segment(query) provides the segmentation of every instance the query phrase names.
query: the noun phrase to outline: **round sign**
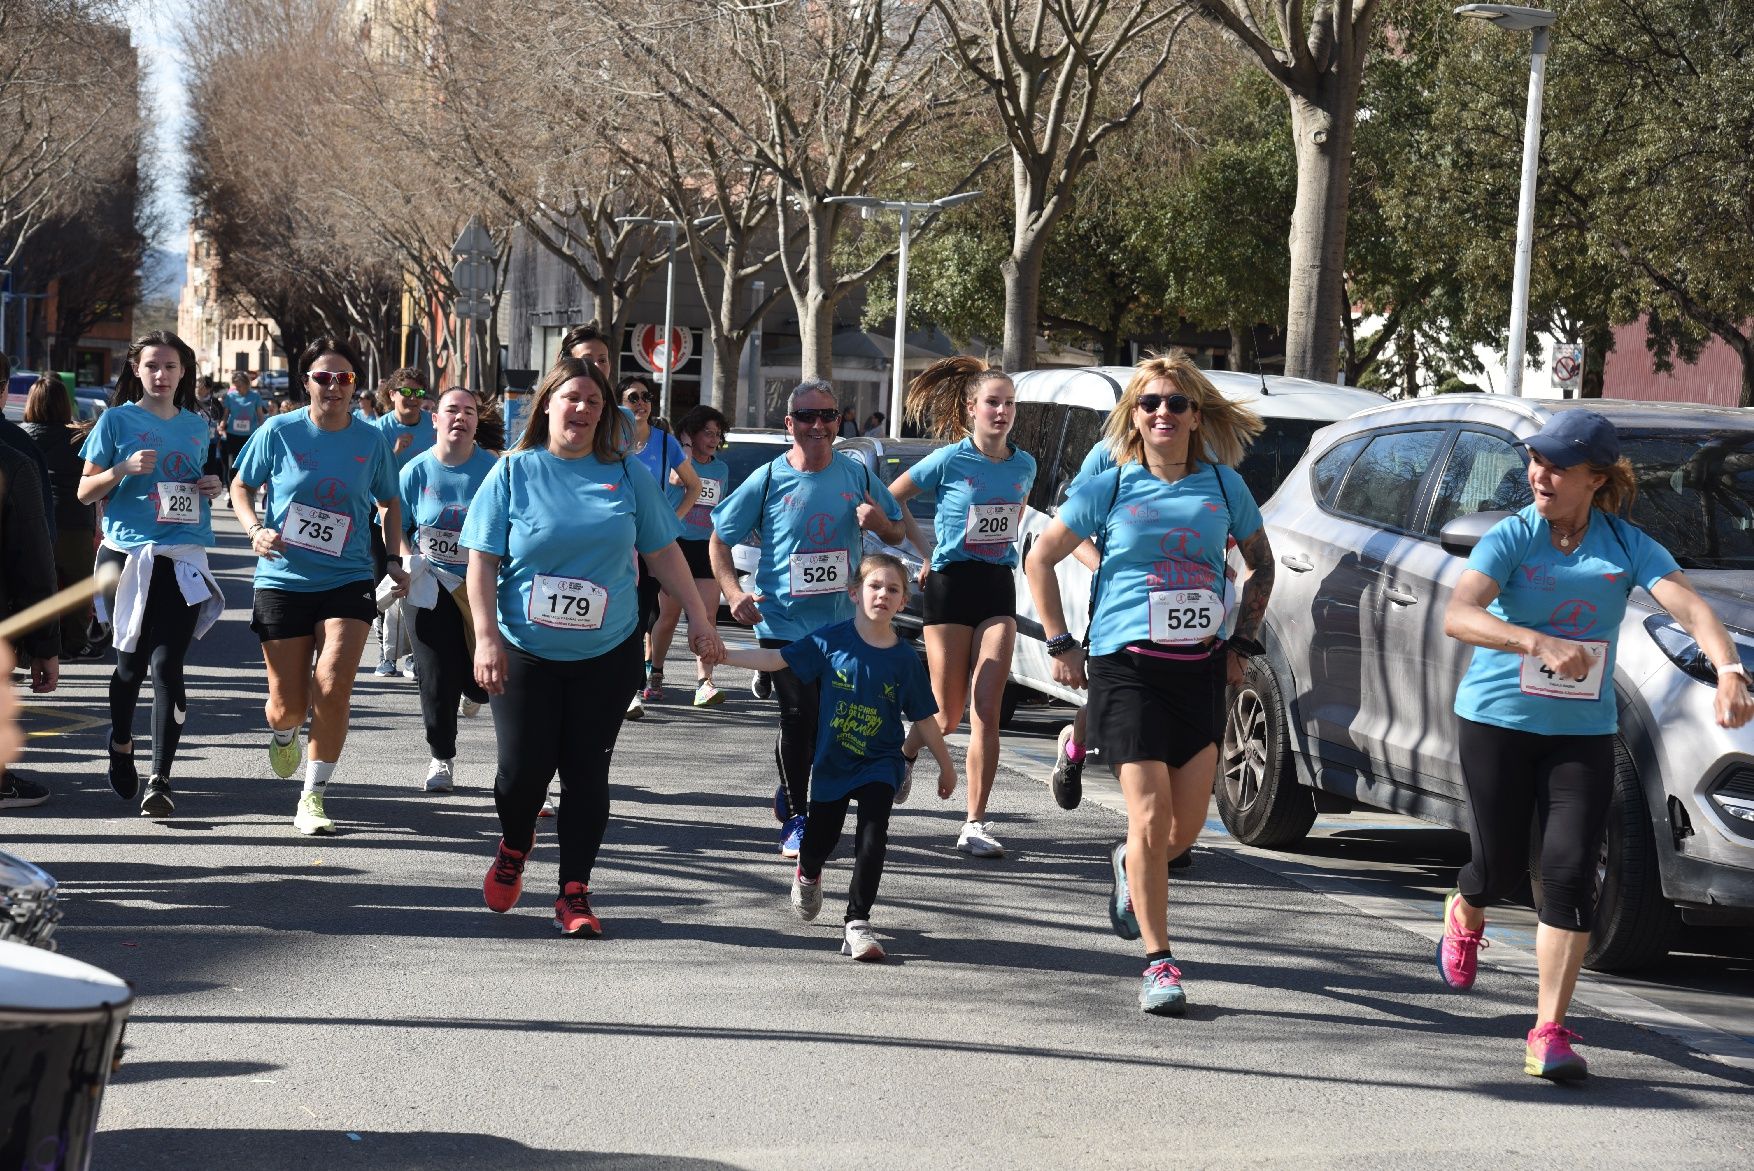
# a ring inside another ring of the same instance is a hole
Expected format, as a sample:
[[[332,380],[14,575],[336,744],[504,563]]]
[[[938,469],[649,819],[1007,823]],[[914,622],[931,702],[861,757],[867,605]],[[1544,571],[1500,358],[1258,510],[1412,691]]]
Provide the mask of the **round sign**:
[[[671,329],[669,345],[664,344],[662,326],[647,324],[634,327],[633,347],[636,360],[647,370],[654,373],[674,372],[689,361],[692,356],[692,331],[679,327]]]
[[[1565,354],[1558,357],[1554,364],[1554,376],[1561,381],[1569,381],[1577,377],[1579,373],[1579,364],[1573,355]]]

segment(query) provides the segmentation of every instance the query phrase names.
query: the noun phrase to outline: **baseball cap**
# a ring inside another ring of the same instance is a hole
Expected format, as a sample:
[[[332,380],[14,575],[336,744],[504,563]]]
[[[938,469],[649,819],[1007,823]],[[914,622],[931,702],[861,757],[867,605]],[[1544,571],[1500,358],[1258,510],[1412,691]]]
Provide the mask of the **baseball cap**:
[[[1584,410],[1568,410],[1555,413],[1537,433],[1519,442],[1555,467],[1568,468],[1578,464],[1611,465],[1620,458],[1620,447],[1616,429],[1608,419],[1596,412]]]

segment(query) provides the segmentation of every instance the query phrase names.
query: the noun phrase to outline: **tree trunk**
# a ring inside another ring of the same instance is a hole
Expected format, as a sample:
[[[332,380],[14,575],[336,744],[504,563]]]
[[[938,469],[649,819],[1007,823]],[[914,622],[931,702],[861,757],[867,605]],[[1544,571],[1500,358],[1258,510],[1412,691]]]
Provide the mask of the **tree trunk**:
[[[809,212],[805,281],[802,302],[796,304],[800,331],[801,361],[801,380],[833,379],[832,343],[834,298],[833,248],[835,233],[835,207],[819,204]]]
[[[731,334],[714,327],[710,341],[714,349],[715,360],[709,395],[704,404],[719,410],[734,424],[741,416],[738,407],[738,389],[741,370],[741,358],[744,348],[744,339],[741,333]]]
[[[1754,405],[1754,345],[1740,347],[1740,355],[1742,363],[1742,379],[1738,406],[1746,408]]]
[[[1003,362],[1005,371],[1019,372],[1036,368],[1036,341],[1040,326],[1040,285],[1049,232],[1042,223],[1026,226],[1022,218],[1025,212],[1020,209],[1011,252],[1002,265],[1005,288]]]
[[[1348,190],[1360,70],[1340,69],[1324,77],[1318,103],[1293,92],[1289,97],[1298,170],[1297,190],[1290,233],[1290,287],[1285,374],[1332,382],[1338,369],[1343,314],[1346,310],[1343,277],[1349,197]]]
[[[1229,321],[1231,344],[1229,359],[1229,366],[1232,371],[1254,372],[1259,364],[1253,323],[1234,320]]]

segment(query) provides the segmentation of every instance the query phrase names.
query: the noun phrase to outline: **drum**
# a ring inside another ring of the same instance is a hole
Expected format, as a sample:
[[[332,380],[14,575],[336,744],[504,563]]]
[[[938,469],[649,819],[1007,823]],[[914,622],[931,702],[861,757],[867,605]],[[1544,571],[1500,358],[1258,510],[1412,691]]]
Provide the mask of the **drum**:
[[[0,851],[0,941],[10,940],[53,951],[55,947],[52,936],[61,916],[58,900],[56,880],[37,866]]]
[[[131,992],[122,980],[93,966],[15,942],[0,942],[0,1120],[0,1167],[81,1171],[88,1168],[101,1102],[131,1003]]]

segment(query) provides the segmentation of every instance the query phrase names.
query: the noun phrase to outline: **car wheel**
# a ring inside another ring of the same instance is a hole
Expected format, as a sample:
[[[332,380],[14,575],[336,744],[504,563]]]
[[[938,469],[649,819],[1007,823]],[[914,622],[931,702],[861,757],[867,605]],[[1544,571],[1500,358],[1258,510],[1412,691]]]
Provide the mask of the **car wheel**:
[[[1307,834],[1317,815],[1311,791],[1298,784],[1291,761],[1285,713],[1277,683],[1264,658],[1251,658],[1242,684],[1228,692],[1216,799],[1223,824],[1236,839],[1254,847],[1280,848],[1294,844]]]
[[[1665,957],[1680,926],[1679,912],[1663,897],[1655,838],[1646,801],[1630,755],[1620,736],[1614,737],[1614,792],[1597,864],[1595,919],[1583,966],[1596,971],[1625,971],[1647,966]],[[1534,904],[1538,912],[1543,904],[1539,864],[1539,827],[1530,836],[1530,878]]]

